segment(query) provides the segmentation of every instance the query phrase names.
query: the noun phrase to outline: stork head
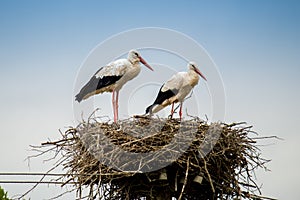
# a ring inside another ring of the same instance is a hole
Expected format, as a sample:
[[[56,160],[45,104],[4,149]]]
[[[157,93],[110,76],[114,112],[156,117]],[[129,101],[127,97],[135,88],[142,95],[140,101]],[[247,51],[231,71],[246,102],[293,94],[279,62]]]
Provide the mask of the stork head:
[[[188,67],[190,71],[191,70],[195,72],[199,75],[206,81],[207,81],[206,77],[202,74],[198,68],[196,63],[192,61],[188,63]]]
[[[135,63],[140,62],[150,69],[151,70],[153,71],[153,68],[142,58],[140,54],[137,50],[133,49],[132,51],[131,49],[128,55],[128,59],[131,63]]]

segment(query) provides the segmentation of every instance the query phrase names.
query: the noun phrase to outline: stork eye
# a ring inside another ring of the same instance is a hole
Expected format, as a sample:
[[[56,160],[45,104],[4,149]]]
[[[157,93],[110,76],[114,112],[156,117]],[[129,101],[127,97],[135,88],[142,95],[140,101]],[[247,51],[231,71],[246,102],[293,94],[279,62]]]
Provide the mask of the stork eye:
[[[138,58],[139,54],[136,52],[135,53],[135,54]]]

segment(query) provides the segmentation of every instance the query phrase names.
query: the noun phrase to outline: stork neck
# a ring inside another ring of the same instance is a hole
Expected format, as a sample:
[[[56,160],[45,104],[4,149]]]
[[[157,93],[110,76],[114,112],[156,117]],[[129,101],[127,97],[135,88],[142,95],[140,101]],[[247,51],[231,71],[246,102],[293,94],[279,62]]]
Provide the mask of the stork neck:
[[[199,75],[193,70],[189,70],[188,72],[189,80],[190,78],[190,83],[193,87],[194,86],[198,83],[199,79]]]
[[[139,64],[139,60],[135,59],[128,59],[129,61],[132,65],[136,65],[138,62]]]
[[[188,71],[188,75],[191,76],[198,76],[198,74],[193,70],[189,69]]]

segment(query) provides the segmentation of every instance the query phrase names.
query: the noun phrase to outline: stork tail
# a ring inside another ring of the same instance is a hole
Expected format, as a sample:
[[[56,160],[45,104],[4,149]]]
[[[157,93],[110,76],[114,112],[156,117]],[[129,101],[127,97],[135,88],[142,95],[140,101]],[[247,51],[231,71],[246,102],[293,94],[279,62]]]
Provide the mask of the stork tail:
[[[75,96],[75,101],[78,101],[79,103],[83,100],[84,96],[81,92],[79,93]]]
[[[148,114],[148,113],[152,114],[152,109],[154,105],[153,104],[149,106],[146,108],[146,113],[144,114]]]

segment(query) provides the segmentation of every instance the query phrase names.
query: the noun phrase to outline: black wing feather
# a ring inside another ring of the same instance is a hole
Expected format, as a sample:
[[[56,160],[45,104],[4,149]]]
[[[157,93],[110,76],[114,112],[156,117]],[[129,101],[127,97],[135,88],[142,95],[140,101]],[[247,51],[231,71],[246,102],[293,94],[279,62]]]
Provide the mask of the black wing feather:
[[[153,104],[151,105],[146,108],[146,114],[150,112],[151,112],[152,107],[155,105],[161,104],[166,100],[174,96],[178,93],[179,90],[177,89],[172,89],[174,90],[169,89],[169,90],[163,92],[162,89],[164,85],[160,88],[160,90]]]
[[[80,91],[75,97],[75,100],[79,102],[81,102],[85,96],[107,86],[111,85],[117,82],[122,76],[104,76],[100,78],[99,76],[97,79],[96,74],[102,69],[101,67],[89,81]]]

